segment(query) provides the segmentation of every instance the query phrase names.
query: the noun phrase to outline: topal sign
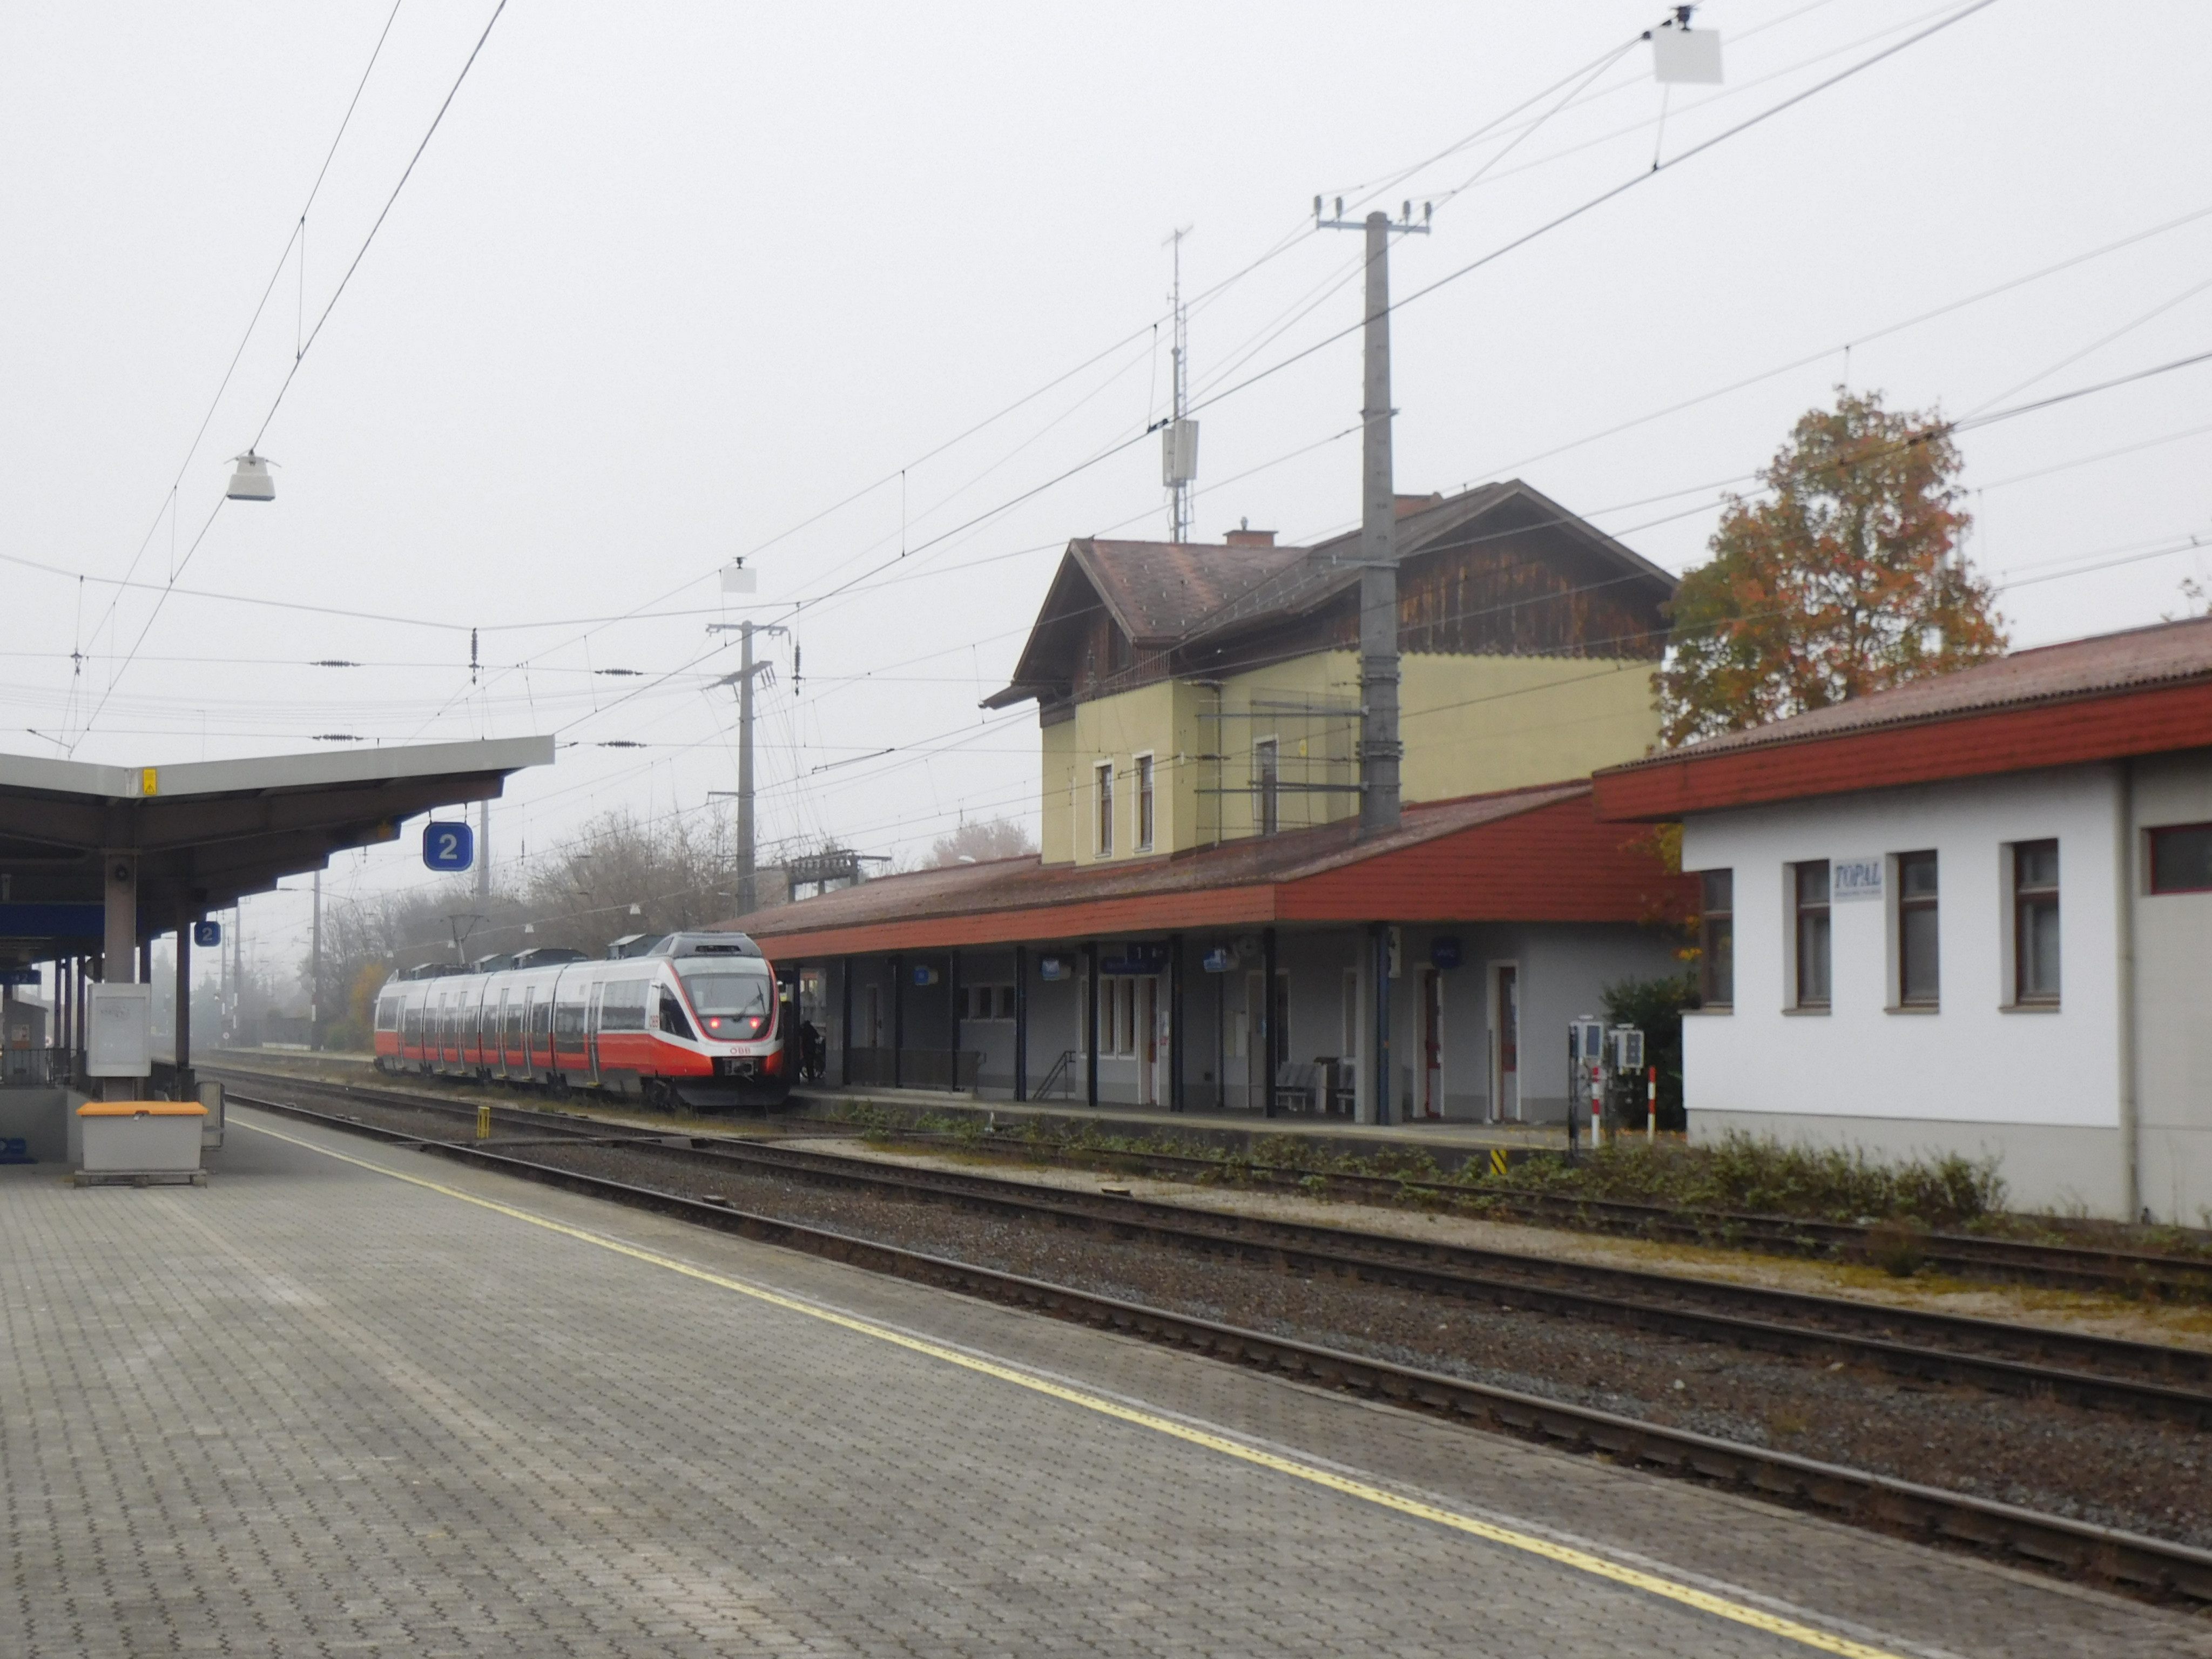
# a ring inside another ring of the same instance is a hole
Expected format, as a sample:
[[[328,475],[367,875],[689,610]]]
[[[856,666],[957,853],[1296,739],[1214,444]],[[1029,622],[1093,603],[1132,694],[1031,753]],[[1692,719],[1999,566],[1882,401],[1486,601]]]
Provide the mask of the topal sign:
[[[1831,866],[1831,903],[1878,900],[1883,896],[1885,860],[1880,856],[1838,860]]]

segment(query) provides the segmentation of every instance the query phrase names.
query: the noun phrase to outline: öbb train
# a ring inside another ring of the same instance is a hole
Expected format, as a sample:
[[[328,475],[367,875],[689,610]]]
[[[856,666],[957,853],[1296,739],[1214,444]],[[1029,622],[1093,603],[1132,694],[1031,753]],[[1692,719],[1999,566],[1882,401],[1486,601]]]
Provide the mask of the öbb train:
[[[375,1005],[374,1052],[379,1069],[629,1096],[664,1110],[681,1103],[697,1110],[782,1105],[799,1056],[790,1039],[789,991],[756,943],[742,933],[716,932],[619,941],[607,959],[593,960],[568,951],[535,951],[485,961],[465,973],[419,969],[386,983]]]

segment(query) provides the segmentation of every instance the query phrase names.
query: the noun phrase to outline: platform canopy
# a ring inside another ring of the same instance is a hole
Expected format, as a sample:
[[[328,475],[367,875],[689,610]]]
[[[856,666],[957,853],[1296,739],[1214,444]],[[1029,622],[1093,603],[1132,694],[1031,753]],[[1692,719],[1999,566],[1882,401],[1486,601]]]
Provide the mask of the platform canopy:
[[[553,760],[552,738],[530,738],[392,747],[137,768],[0,754],[0,965],[100,950],[110,892],[126,866],[135,893],[138,937],[156,935],[276,884],[283,877],[321,869],[336,853],[398,839],[404,821],[436,807],[500,797],[511,773]]]

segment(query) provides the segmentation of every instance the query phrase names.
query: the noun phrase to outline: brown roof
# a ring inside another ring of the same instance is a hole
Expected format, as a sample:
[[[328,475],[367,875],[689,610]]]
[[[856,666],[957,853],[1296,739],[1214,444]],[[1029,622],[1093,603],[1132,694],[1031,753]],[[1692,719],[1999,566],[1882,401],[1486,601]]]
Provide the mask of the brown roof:
[[[1326,876],[1548,807],[1589,801],[1590,784],[1578,781],[1410,806],[1396,830],[1362,837],[1354,821],[1247,838],[1164,858],[1131,858],[1102,865],[1045,865],[1036,854],[888,876],[720,922],[773,945],[781,938],[942,918],[1097,905],[1103,901],[1221,893],[1226,890],[1257,890]],[[1552,877],[1576,862],[1558,836],[1539,836],[1536,857]],[[1393,921],[1432,921],[1426,916],[1391,910]],[[1443,913],[1433,921],[1480,921]]]
[[[2212,617],[2154,626],[2024,651],[1959,672],[1852,700],[1742,732],[1730,733],[1595,774],[1597,811],[1607,819],[1656,821],[1730,807],[2087,763],[2212,746]]]
[[[1308,550],[1298,547],[1227,544],[1189,544],[1080,538],[1071,544],[1070,552],[1133,640],[1141,645],[1169,645],[1228,603],[1282,571],[1304,563]]]
[[[1626,770],[1691,757],[1702,757],[2025,706],[2087,697],[2212,676],[2212,617],[2164,623],[2016,652],[1978,665],[1863,696],[1739,732],[1724,734],[1613,769]]]
[[[1066,678],[1051,672],[1056,650],[1066,648],[1064,625],[1090,601],[1076,585],[1085,582],[1133,643],[1146,649],[1178,648],[1305,616],[1358,582],[1358,531],[1308,547],[1079,538],[1071,542],[1008,686],[986,702],[1000,708],[1048,690]],[[1395,543],[1402,560],[1450,541],[1455,533],[1512,502],[1518,518],[1559,529],[1616,568],[1672,592],[1674,578],[1517,479],[1485,484],[1448,496],[1400,496]]]

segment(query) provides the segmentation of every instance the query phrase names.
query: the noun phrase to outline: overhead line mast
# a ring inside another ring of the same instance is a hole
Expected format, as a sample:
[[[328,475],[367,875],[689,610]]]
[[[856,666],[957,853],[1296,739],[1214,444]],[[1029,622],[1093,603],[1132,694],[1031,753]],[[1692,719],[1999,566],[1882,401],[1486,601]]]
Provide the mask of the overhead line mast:
[[[1170,541],[1179,544],[1188,540],[1191,515],[1191,486],[1195,476],[1197,425],[1188,418],[1188,356],[1187,313],[1181,296],[1180,244],[1191,228],[1183,226],[1174,230],[1167,240],[1172,250],[1171,415],[1165,428],[1163,457],[1163,480],[1170,492]]]

